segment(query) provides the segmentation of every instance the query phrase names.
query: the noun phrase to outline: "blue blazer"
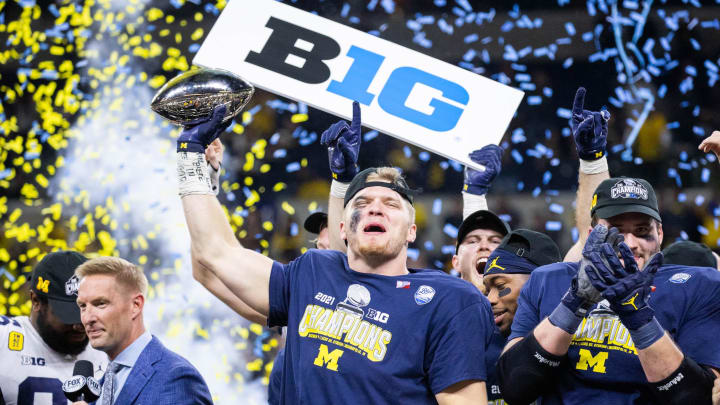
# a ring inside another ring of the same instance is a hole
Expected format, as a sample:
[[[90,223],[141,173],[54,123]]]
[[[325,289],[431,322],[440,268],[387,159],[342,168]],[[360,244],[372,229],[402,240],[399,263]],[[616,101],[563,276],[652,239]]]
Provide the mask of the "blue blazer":
[[[179,355],[164,347],[157,337],[153,336],[151,342],[147,345],[138,358],[116,400],[113,405],[150,404],[213,404],[207,385],[202,377],[192,364]]]

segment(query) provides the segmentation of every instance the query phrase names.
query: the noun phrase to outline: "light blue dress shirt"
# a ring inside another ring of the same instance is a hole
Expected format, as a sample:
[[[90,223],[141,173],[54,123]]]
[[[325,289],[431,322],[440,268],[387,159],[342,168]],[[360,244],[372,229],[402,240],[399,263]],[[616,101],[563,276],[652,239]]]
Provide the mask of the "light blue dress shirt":
[[[113,404],[117,400],[118,396],[122,389],[131,371],[140,355],[145,348],[152,340],[152,334],[147,330],[119,354],[113,361],[121,366],[115,375],[114,379],[115,383],[113,389]],[[102,393],[96,404],[102,404],[103,398]]]

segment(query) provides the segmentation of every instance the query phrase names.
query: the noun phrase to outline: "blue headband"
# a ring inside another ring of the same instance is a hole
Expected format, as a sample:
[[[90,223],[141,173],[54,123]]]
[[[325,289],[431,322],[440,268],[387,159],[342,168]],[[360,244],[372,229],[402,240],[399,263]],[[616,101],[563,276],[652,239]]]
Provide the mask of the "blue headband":
[[[495,249],[489,257],[484,271],[484,275],[499,274],[530,274],[537,266],[528,260],[510,252],[500,249]]]

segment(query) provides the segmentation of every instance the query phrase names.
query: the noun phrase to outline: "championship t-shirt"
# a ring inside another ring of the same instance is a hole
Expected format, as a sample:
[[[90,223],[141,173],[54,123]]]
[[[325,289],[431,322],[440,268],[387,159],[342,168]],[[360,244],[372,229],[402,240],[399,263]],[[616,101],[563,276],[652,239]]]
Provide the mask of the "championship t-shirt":
[[[94,366],[94,376],[98,381],[102,378],[108,362],[106,354],[94,349],[88,345],[86,349],[78,355],[66,355],[58,353],[47,346],[27,316],[11,317],[0,316],[0,389],[6,405],[64,405],[70,403],[63,394],[62,383],[72,377],[75,362],[79,360],[89,360]]]
[[[410,269],[409,275],[387,276],[357,272],[349,268],[346,256],[342,252],[312,249],[287,265],[275,262],[272,269],[269,292],[270,302],[269,326],[288,326],[287,332],[281,394],[284,404],[334,404],[350,402],[361,404],[403,403],[422,404],[436,404],[434,395],[459,382],[469,380],[487,380],[485,352],[492,339],[494,324],[489,302],[471,284],[439,271]]]
[[[628,331],[610,309],[607,301],[600,301],[578,327],[568,351],[568,361],[563,371],[558,374],[558,382],[543,394],[541,404],[654,404],[635,347]],[[653,284],[656,288],[649,298],[649,304],[655,311],[655,317],[678,345],[684,354],[702,365],[720,368],[720,352],[717,345],[720,327],[720,273],[716,269],[673,265],[664,265],[656,273]],[[527,336],[540,321],[549,315],[560,302],[578,268],[578,263],[557,263],[535,269],[519,295],[517,312],[514,318],[510,339]]]

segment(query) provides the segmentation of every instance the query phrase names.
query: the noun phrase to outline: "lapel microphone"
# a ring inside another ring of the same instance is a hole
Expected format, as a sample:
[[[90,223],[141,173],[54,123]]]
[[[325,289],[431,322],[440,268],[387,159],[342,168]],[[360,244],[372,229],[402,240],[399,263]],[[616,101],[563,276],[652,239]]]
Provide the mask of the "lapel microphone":
[[[62,384],[63,392],[69,401],[75,402],[77,401],[94,402],[99,398],[101,391],[101,387],[98,381],[95,380],[93,371],[94,369],[93,364],[87,360],[79,360],[74,364],[73,376]]]

